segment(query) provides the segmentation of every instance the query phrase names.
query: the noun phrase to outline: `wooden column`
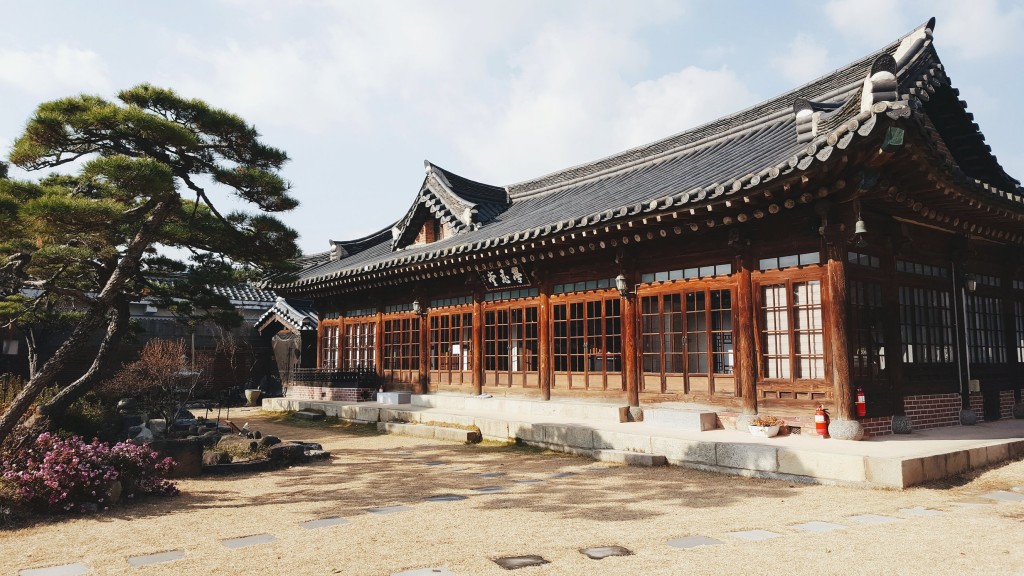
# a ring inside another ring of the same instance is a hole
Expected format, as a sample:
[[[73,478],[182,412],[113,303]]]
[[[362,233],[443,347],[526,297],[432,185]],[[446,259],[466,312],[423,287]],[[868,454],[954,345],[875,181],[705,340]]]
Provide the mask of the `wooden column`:
[[[541,282],[539,292],[538,328],[539,376],[539,384],[543,400],[550,400],[551,396],[552,370],[551,365],[552,344],[551,339],[551,319],[550,286],[547,282]]]
[[[754,321],[755,315],[751,272],[752,256],[749,252],[739,254],[736,259],[737,276],[736,304],[737,316],[737,339],[735,352],[736,374],[742,402],[742,414],[753,415],[757,413],[757,401],[755,385],[756,379],[756,354]]]
[[[484,346],[483,337],[483,324],[484,320],[483,307],[483,293],[474,293],[472,329],[472,346],[473,392],[476,396],[482,394],[482,389],[484,381],[484,365],[483,350]]]
[[[847,247],[841,230],[830,235],[827,244],[826,284],[829,296],[827,303],[825,319],[827,323],[831,345],[832,376],[834,389],[834,410],[832,414],[832,420],[855,420],[854,400],[850,376],[848,347],[846,306],[847,302],[847,288],[846,269]]]
[[[323,322],[319,322],[317,330],[316,355],[316,367],[319,369],[323,369],[323,352],[325,326],[324,326]]]
[[[631,290],[635,284],[631,282],[631,275],[626,275],[630,280],[631,292],[621,297],[622,347],[624,376],[626,387],[626,397],[628,405],[632,407],[639,407],[639,386],[637,368],[637,348],[636,344],[637,320],[636,306],[637,300],[636,294]]]
[[[426,314],[419,315],[419,371],[417,389],[417,393],[426,395],[429,391],[429,347],[430,343],[429,338],[430,334],[429,325],[429,318]]]
[[[375,347],[374,364],[374,368],[378,376],[381,380],[381,387],[383,388],[384,371],[383,362],[384,341],[383,337],[384,331],[383,311],[379,307],[376,315],[374,347]]]

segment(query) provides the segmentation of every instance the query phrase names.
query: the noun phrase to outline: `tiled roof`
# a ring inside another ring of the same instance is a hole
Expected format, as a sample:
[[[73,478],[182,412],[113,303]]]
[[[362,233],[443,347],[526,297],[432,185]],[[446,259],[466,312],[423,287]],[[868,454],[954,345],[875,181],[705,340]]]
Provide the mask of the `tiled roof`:
[[[261,289],[251,284],[242,284],[234,286],[215,286],[211,287],[214,292],[230,299],[233,304],[237,305],[241,303],[265,303],[269,306],[277,300],[277,294],[270,290]]]
[[[296,332],[304,330],[316,330],[318,326],[318,316],[313,307],[312,301],[299,299],[287,299],[278,297],[271,308],[257,319],[253,326],[258,328],[273,318]]]
[[[538,238],[574,229],[582,229],[644,214],[694,206],[737,193],[828,160],[834,148],[845,149],[857,138],[868,137],[880,116],[909,117],[912,108],[937,109],[929,100],[933,93],[952,90],[930,42],[933,20],[900,39],[868,56],[783,95],[737,113],[665,139],[600,160],[507,187],[510,202],[505,206],[497,205],[498,188],[468,181],[428,163],[428,177],[417,201],[422,199],[433,170],[461,192],[463,201],[474,193],[498,206],[490,220],[477,226],[465,226],[454,236],[429,244],[413,245],[398,250],[379,232],[379,241],[348,257],[306,268],[290,280],[281,279],[277,286],[283,290],[302,292],[365,273]],[[987,183],[1009,189],[998,194],[1004,199],[1019,193],[1019,186],[1000,169],[993,157],[975,162],[979,171],[970,177],[993,179]],[[972,129],[953,117],[942,125],[946,131]],[[984,146],[983,137],[975,130],[965,146]],[[882,69],[890,70],[888,81],[878,78],[876,87],[869,78]],[[801,117],[795,110],[804,100],[814,102]],[[816,112],[814,131],[807,124]],[[403,222],[411,222],[415,205]],[[450,211],[451,200],[441,203]]]

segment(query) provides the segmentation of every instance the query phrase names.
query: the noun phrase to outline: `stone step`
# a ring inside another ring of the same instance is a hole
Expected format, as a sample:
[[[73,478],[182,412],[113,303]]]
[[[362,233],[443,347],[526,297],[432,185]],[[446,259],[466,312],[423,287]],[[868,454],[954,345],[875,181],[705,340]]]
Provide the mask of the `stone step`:
[[[604,422],[624,422],[628,411],[628,406],[603,403],[548,401],[496,396],[488,397],[437,394],[419,395],[414,394],[411,398],[412,405],[449,410],[478,411],[502,415],[505,419],[514,420],[518,417],[537,418],[550,418],[555,421],[572,420],[582,420]]]
[[[378,422],[377,427],[378,431],[393,434],[465,443],[477,443],[481,441],[481,435],[479,431],[428,425],[387,422]]]
[[[624,464],[630,466],[652,467],[657,466],[664,466],[668,463],[665,456],[659,455],[616,450],[595,450],[593,454],[595,459],[600,461]]]
[[[698,431],[704,431],[717,429],[717,412],[693,410],[682,410],[655,408],[643,408],[643,421],[645,425],[673,427],[685,430]]]

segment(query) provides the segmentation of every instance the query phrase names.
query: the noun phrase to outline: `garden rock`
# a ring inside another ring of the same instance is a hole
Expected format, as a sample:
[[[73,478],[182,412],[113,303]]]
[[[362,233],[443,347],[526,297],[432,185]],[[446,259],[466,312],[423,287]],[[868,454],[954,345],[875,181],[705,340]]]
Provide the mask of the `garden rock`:
[[[317,420],[322,420],[326,418],[326,412],[318,409],[307,408],[294,413],[294,417],[298,419],[314,421]]]
[[[167,424],[166,420],[162,419],[151,419],[148,423],[148,428],[152,431],[154,435],[161,437],[165,435],[167,428]]]
[[[222,451],[209,451],[204,453],[203,458],[203,466],[210,466],[230,463],[232,460],[231,456],[228,452]]]
[[[257,443],[259,447],[264,448],[272,446],[281,443],[280,438],[272,435],[267,435],[259,439]]]
[[[211,448],[217,445],[221,439],[223,435],[215,431],[209,431],[198,437],[201,444],[206,448]]]
[[[169,477],[177,478],[197,476],[202,473],[203,453],[203,446],[198,440],[182,439],[165,439],[153,441],[149,446],[162,457],[170,457],[177,463]]]
[[[216,446],[230,451],[235,450],[254,452],[258,450],[258,442],[244,437],[232,435],[226,435],[221,437]]]
[[[268,456],[272,461],[285,462],[293,462],[302,460],[305,456],[305,448],[302,444],[282,443],[270,447],[267,451]]]

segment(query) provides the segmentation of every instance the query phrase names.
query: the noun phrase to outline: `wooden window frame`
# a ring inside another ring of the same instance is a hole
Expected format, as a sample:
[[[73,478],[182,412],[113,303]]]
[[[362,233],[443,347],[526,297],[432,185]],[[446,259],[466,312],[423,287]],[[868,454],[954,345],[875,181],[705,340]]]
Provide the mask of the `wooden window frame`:
[[[337,319],[332,321],[326,321],[321,323],[320,339],[320,350],[319,367],[323,370],[335,370],[339,369],[341,360],[341,351],[340,342],[341,332],[340,323]]]
[[[851,380],[877,381],[885,377],[887,348],[886,329],[885,284],[883,280],[874,276],[866,277],[855,276],[848,279],[848,298],[847,331],[849,346],[849,362],[850,376]]]
[[[552,380],[552,389],[603,391],[616,391],[625,390],[624,366],[625,354],[623,337],[622,300],[616,289],[599,291],[553,295],[550,300],[551,308],[549,353],[551,358]],[[558,334],[559,326],[558,311],[560,306],[565,306],[566,316],[564,320],[566,332],[565,341],[567,351],[571,350],[573,338],[581,338],[584,343],[582,354],[567,352],[559,355],[558,348],[560,338]],[[590,327],[601,325],[599,354],[588,353],[591,338]],[[570,336],[570,322],[582,322],[584,332],[582,336]],[[579,319],[570,319],[570,310],[573,305],[582,305],[583,317]],[[591,317],[589,304],[600,302],[601,318]],[[583,358],[583,369],[578,371],[572,369],[574,357]],[[617,322],[618,332],[609,334],[608,321]],[[618,315],[609,315],[607,308],[612,301]],[[565,370],[558,370],[561,357],[565,358]],[[601,366],[599,371],[590,366]],[[609,365],[618,366],[609,371]],[[613,348],[618,351],[608,351]]]
[[[376,348],[376,330],[377,320],[375,316],[347,317],[342,325],[344,337],[341,353],[341,369],[348,371],[361,370],[375,370]]]
[[[383,341],[382,356],[382,367],[385,380],[395,382],[415,383],[419,377],[420,343],[420,332],[422,325],[422,320],[419,315],[412,313],[394,313],[382,316],[381,337]]]
[[[492,301],[485,304],[482,309],[481,319],[482,323],[481,336],[484,381],[484,385],[508,387],[514,386],[531,387],[539,387],[539,359],[540,347],[544,344],[539,340],[540,329],[540,303],[538,298],[504,301]],[[514,312],[520,312],[520,319],[515,325],[519,334],[514,348],[521,352],[514,360],[511,355],[512,345],[511,329]],[[501,360],[506,359],[504,354],[498,354],[499,342],[509,342],[508,369],[500,369]],[[509,332],[503,341],[499,338],[500,329],[504,326]],[[497,321],[503,312],[507,317],[506,323],[502,325]],[[524,364],[528,367],[532,365],[534,369],[521,369]],[[532,356],[525,354],[532,351]],[[513,369],[514,363],[517,369]]]
[[[1007,364],[1008,360],[1004,327],[1005,308],[999,289],[979,285],[976,292],[966,294],[965,305],[968,319],[966,323],[968,360],[971,364],[984,365]]]
[[[428,341],[429,345],[428,358],[431,383],[446,385],[471,385],[474,366],[473,359],[473,309],[471,305],[447,309],[431,310],[427,317]],[[451,354],[452,344],[458,344],[460,347],[459,356]],[[459,327],[453,327],[452,318],[459,318]],[[447,344],[447,354],[442,354],[442,344]]]
[[[961,323],[954,316],[956,312],[954,303],[955,295],[952,291],[949,278],[928,277],[906,273],[898,273],[895,280],[897,296],[899,339],[899,352],[902,363],[907,366],[951,366],[956,363],[957,349],[957,339],[953,328]],[[908,324],[908,320],[916,309],[933,310],[934,308],[927,296],[931,292],[946,297],[945,310],[945,318],[936,323],[922,324],[916,320],[916,314],[913,322]],[[914,302],[906,303],[905,296],[911,292],[920,290],[927,294],[925,303],[918,303],[915,296]],[[933,361],[932,357],[939,357],[928,350],[934,347],[945,348],[947,353],[941,355],[948,357],[943,361]],[[927,360],[918,360],[916,347],[923,347],[928,351],[923,355]],[[936,341],[932,337],[937,333],[944,334],[944,340]],[[921,340],[921,328],[928,332],[925,341]],[[913,306],[915,310],[908,310],[908,306]],[[908,360],[908,348],[912,353]]]

